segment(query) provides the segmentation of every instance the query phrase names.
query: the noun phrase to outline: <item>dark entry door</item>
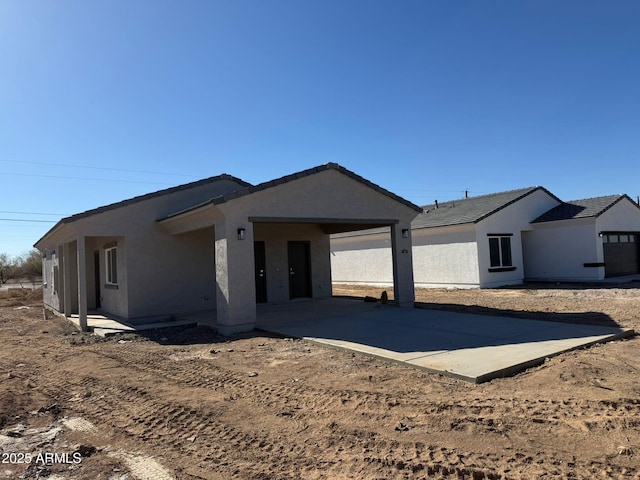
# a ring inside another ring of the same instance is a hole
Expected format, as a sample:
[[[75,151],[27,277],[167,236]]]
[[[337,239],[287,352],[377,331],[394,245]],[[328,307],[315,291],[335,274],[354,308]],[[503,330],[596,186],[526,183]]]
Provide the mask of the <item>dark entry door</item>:
[[[289,241],[288,246],[289,279],[290,299],[311,297],[311,280],[310,257],[310,246],[309,242],[301,241]]]
[[[255,277],[256,303],[267,303],[267,290],[266,267],[265,241],[255,241],[254,244]]]
[[[95,293],[95,305],[96,309],[102,308],[101,307],[100,282],[101,279],[100,274],[100,251],[94,251],[94,271]]]

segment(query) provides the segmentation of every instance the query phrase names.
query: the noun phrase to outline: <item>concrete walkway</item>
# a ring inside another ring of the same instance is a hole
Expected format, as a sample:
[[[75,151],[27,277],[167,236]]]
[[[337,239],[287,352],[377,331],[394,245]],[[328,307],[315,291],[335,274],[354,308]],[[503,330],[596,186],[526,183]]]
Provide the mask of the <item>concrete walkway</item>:
[[[275,305],[258,305],[258,328],[286,336],[303,338],[324,344],[370,354],[416,367],[477,383],[512,374],[543,362],[545,358],[591,344],[633,335],[633,331],[620,328],[563,323],[420,309],[407,309],[341,298],[330,298]]]
[[[94,334],[103,337],[121,333],[133,333],[146,330],[162,328],[168,328],[180,326],[194,325],[198,322],[190,319],[181,319],[161,321],[151,323],[137,324],[130,324],[123,320],[93,312],[87,315],[87,326]],[[80,327],[79,317],[76,313],[67,318],[79,329]]]

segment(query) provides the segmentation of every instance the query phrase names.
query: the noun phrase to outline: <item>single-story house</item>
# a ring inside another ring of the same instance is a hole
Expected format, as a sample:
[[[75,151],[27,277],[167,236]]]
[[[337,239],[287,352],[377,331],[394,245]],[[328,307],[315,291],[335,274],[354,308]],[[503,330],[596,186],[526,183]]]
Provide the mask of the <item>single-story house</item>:
[[[525,280],[597,280],[609,276],[638,272],[638,235],[640,231],[640,208],[626,194],[564,203],[545,188],[539,186],[427,205],[412,223],[414,279],[416,287],[490,288],[521,283]],[[367,231],[342,233],[331,236],[333,281],[337,283],[390,286],[390,260],[386,228],[378,228]]]
[[[332,284],[329,234],[349,231],[385,227],[392,250],[392,277],[397,305],[413,307],[414,294],[410,222],[423,209],[336,164],[330,163],[254,186],[226,174],[151,193],[63,218],[34,245],[43,253],[44,299],[46,307],[69,316],[77,313],[82,328],[87,329],[87,312],[94,310],[136,324],[196,311],[216,311],[217,329],[224,335],[253,329],[256,321],[256,302],[282,302],[303,297],[317,298],[331,296]]]

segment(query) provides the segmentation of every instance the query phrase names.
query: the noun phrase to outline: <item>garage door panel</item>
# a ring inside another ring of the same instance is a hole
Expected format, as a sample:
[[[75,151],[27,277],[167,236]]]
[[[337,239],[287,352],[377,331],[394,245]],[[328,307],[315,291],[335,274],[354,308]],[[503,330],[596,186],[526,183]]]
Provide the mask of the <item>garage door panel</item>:
[[[603,249],[605,264],[605,274],[607,277],[611,276],[637,274],[639,271],[638,234],[622,234],[608,234],[603,237]]]

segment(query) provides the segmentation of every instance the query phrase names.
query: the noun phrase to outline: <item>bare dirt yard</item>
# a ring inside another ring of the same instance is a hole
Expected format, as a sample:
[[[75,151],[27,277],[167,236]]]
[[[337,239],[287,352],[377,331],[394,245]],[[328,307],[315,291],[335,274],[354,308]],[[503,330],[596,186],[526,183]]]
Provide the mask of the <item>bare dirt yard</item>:
[[[0,478],[97,479],[432,479],[640,478],[640,339],[633,338],[566,353],[515,376],[475,385],[387,362],[361,354],[326,348],[306,341],[272,337],[261,332],[225,339],[204,328],[153,331],[145,336],[128,334],[102,339],[75,331],[62,319],[42,316],[41,292],[1,293],[0,303]],[[566,285],[534,285],[498,290],[419,290],[416,298],[426,307],[551,320],[614,324],[640,329],[638,284],[602,288]],[[381,290],[336,286],[334,294],[379,296]]]

